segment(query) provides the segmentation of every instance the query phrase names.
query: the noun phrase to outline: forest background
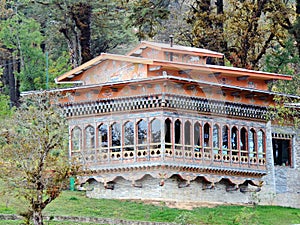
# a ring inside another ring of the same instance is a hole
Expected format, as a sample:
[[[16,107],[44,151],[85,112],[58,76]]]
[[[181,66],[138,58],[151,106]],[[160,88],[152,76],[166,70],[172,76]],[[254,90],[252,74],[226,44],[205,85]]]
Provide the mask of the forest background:
[[[85,1],[77,0],[18,0],[12,1],[0,0],[0,72],[1,76],[0,105],[1,114],[5,114],[10,107],[19,105],[20,93],[26,91],[57,88],[54,78],[73,68],[82,64],[104,52],[124,54],[141,40],[168,42],[171,34],[174,38],[174,43],[188,46],[204,48],[220,52],[225,54],[223,65],[293,75],[293,81],[288,83],[278,82],[270,84],[270,90],[290,94],[299,95],[300,51],[300,0],[96,0]]]

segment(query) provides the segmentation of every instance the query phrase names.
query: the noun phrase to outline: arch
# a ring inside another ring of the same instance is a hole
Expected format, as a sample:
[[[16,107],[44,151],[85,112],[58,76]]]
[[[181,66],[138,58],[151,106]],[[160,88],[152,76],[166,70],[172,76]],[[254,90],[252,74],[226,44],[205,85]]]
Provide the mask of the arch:
[[[223,150],[227,149],[225,150],[229,149],[229,127],[226,125],[225,124],[222,128],[222,148]],[[227,155],[227,152],[226,153]]]
[[[231,130],[231,149],[236,150],[238,149],[238,130],[236,126],[233,126]]]
[[[250,157],[254,157],[254,156],[256,153],[256,131],[252,128],[251,128],[248,135],[248,145],[249,155]]]
[[[182,144],[182,124],[180,120],[178,119],[177,119],[174,124],[174,138],[175,144]]]
[[[248,132],[247,129],[244,127],[242,127],[240,131],[240,148],[242,151],[246,151],[248,148],[248,134],[247,136]]]
[[[242,127],[240,131],[240,144],[241,156],[249,156],[248,155],[248,132],[246,128],[244,127]],[[241,160],[245,160],[245,157],[244,158]]]
[[[220,130],[219,125],[215,124],[214,123],[213,130],[213,147],[215,148],[219,148],[220,146],[219,142],[220,136],[220,132],[219,134]]]
[[[210,129],[211,127],[209,123],[205,123],[204,126],[203,131],[204,129],[203,134],[203,139],[204,147],[210,147]]]
[[[77,126],[73,128],[71,132],[71,150],[74,151],[80,151],[82,148],[82,132],[81,128],[80,128]]]
[[[152,146],[152,147],[157,148],[159,148],[161,143],[161,121],[159,119],[155,119],[151,121],[151,126],[150,124],[151,130],[151,138],[150,142]]]
[[[123,127],[124,135],[124,142],[125,150],[128,151],[133,151],[134,147],[134,136],[135,138],[134,131],[134,123],[130,121],[129,121],[125,123]]]
[[[164,123],[165,129],[165,140],[166,148],[171,148],[172,146],[172,141],[171,136],[172,138],[172,132],[171,125],[172,123],[170,119],[168,117],[165,121],[165,125]]]
[[[140,145],[147,144],[148,140],[148,125],[146,121],[142,119],[143,120],[140,120],[137,124],[137,139],[138,137],[137,144]]]
[[[260,129],[257,133],[257,150],[258,156],[259,158],[263,158],[264,157],[265,149],[265,135],[264,131]]]
[[[119,123],[116,122],[112,124],[110,128],[111,143],[112,149],[113,152],[117,152],[121,150],[120,148],[121,144],[121,127],[120,123]]]
[[[190,145],[192,144],[191,137],[192,137],[191,134],[191,123],[190,121],[186,121],[184,125],[184,144],[186,145]]]
[[[193,137],[194,141],[193,139],[194,149],[196,151],[200,151],[201,141],[201,126],[199,122],[196,122],[194,125],[194,139]]]
[[[103,148],[107,148],[108,146],[108,126],[105,124],[100,124],[102,125],[98,126],[98,147]]]
[[[95,148],[95,129],[92,125],[88,125],[85,129],[85,143],[84,145],[86,149],[91,149]]]

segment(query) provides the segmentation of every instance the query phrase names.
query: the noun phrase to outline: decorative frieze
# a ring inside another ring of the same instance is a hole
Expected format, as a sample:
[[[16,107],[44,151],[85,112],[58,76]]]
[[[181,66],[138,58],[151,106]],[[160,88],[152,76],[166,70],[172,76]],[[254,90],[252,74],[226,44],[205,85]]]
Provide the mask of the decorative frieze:
[[[231,116],[263,120],[265,119],[267,111],[266,107],[246,105],[246,104],[233,103],[206,99],[179,95],[163,94],[164,95],[142,96],[128,97],[102,100],[90,102],[74,103],[67,103],[63,105],[66,116],[69,117],[85,115],[102,114],[114,112],[124,112],[140,110],[162,108],[195,111],[202,113]]]

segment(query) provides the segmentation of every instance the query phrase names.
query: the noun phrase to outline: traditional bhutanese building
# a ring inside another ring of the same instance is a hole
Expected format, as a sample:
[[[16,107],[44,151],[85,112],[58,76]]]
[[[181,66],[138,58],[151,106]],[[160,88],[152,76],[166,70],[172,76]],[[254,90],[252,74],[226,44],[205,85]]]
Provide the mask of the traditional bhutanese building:
[[[232,203],[236,204],[251,203],[258,201],[262,204],[273,204],[300,207],[300,177],[299,173],[300,159],[299,138],[293,127],[279,127],[266,120],[268,107],[274,104],[275,93],[268,90],[268,83],[278,80],[292,80],[291,76],[210,64],[224,58],[223,54],[204,49],[150,42],[142,42],[127,55],[103,54],[55,79],[57,83],[65,83],[76,84],[73,88],[62,89],[69,94],[62,102],[69,123],[70,143],[69,156],[82,164],[84,172],[78,179],[79,186],[87,187],[87,196],[95,198],[134,199],[186,202]]]

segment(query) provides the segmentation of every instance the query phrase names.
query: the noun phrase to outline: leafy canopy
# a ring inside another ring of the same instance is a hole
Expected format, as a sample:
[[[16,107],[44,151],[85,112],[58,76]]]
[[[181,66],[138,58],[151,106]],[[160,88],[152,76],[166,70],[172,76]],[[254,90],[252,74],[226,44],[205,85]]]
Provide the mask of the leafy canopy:
[[[55,102],[56,96],[47,92],[43,92],[38,94],[30,95],[23,97],[21,106],[16,110],[12,116],[1,123],[1,130],[0,166],[1,172],[0,176],[5,182],[10,190],[15,190],[16,195],[20,198],[24,200],[24,207],[22,213],[28,220],[33,218],[35,224],[42,224],[42,210],[57,197],[58,197],[65,185],[65,181],[71,176],[72,165],[68,161],[67,147],[68,133],[67,124],[62,109],[56,106]]]

